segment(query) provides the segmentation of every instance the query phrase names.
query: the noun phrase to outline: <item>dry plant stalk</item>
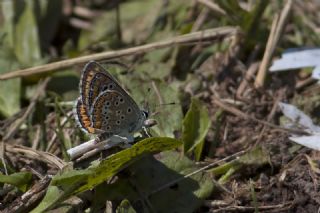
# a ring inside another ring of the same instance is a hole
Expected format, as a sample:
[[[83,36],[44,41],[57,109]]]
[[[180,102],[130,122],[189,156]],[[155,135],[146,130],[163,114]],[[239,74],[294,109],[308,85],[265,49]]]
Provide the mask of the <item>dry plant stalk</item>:
[[[265,80],[267,74],[268,68],[270,62],[276,47],[280,39],[281,34],[283,30],[290,11],[291,11],[292,6],[293,2],[292,0],[288,0],[285,6],[281,12],[280,16],[280,18],[278,14],[274,17],[271,29],[267,43],[264,55],[256,78],[255,85],[256,88],[260,88],[264,86]]]
[[[222,16],[226,15],[226,12],[216,4],[214,2],[207,0],[198,0],[196,1],[204,5],[211,10],[219,15],[223,15]]]
[[[167,40],[161,41],[139,46],[121,50],[113,51],[108,51],[104,52],[80,57],[61,61],[43,65],[25,69],[10,72],[0,75],[0,80],[4,80],[14,78],[27,76],[37,74],[56,71],[68,68],[77,65],[86,63],[91,60],[99,61],[104,60],[108,60],[130,55],[143,53],[154,50],[177,45],[189,44],[201,41],[211,41],[225,38],[236,35],[240,32],[237,27],[221,27],[212,29],[195,32],[178,36]]]
[[[8,152],[17,155],[21,154],[22,155],[27,158],[43,162],[59,169],[60,170],[67,165],[67,162],[65,162],[56,156],[50,153],[37,150],[24,146],[19,145],[15,145],[7,144],[7,143],[3,146],[5,146],[5,150],[3,151]]]

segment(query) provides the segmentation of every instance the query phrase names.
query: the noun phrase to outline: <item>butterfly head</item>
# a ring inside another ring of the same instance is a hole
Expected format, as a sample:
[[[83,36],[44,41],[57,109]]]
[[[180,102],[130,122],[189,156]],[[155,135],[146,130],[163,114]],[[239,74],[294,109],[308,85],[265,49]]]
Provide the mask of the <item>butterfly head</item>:
[[[147,110],[141,110],[143,115],[143,127],[149,128],[153,126],[157,125],[157,121],[154,119],[150,119],[149,116],[149,111]]]

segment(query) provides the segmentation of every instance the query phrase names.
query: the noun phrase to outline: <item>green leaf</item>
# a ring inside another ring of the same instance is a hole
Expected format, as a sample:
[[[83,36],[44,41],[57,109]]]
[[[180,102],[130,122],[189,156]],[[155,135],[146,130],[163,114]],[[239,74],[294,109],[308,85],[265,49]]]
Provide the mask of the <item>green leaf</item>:
[[[116,211],[116,213],[136,213],[136,212],[128,200],[123,200],[117,208]]]
[[[31,183],[32,179],[32,174],[28,172],[17,172],[19,173],[14,173],[10,175],[6,175],[0,174],[0,181],[1,183],[5,183],[10,184],[15,186],[20,190],[23,192],[25,192],[29,187]]]
[[[15,9],[14,11],[14,6],[12,1],[7,1],[2,3],[1,7],[4,18],[4,22],[0,30],[5,36],[1,38],[0,45],[0,75],[8,71],[17,69],[20,65],[15,61],[17,61],[12,49],[14,45],[14,24],[13,24]],[[8,117],[14,114],[20,110],[20,96],[21,84],[20,86],[21,79],[11,79],[13,80],[2,81],[0,85],[0,113],[5,116]],[[11,93],[8,96],[8,91]]]
[[[45,48],[46,49],[50,47],[52,45],[51,42],[56,34],[60,23],[63,11],[63,0],[54,0],[56,1],[48,0],[42,0],[40,1],[34,1],[35,6],[34,7],[35,15],[39,24],[38,29],[39,27],[39,35],[40,39],[39,42],[41,42],[41,47]]]
[[[127,1],[123,2],[119,5],[120,17],[120,24],[122,40],[122,43],[126,43],[135,44],[145,43],[145,39],[148,37],[151,32],[153,24],[155,20],[159,14],[158,10],[162,9],[161,8],[162,2],[157,0],[149,0],[143,2],[143,7],[140,1]],[[89,31],[83,30],[81,33],[78,44],[79,50],[83,50],[94,43],[100,42],[104,46],[110,47],[119,42],[117,34],[117,27],[116,10],[109,10],[105,12],[93,23],[93,28]]]
[[[137,143],[130,148],[119,152],[113,155],[100,162],[98,165],[94,165],[85,170],[68,171],[54,177],[50,185],[59,187],[58,193],[55,187],[52,191],[48,192],[43,200],[34,211],[39,212],[44,211],[63,201],[72,195],[91,189],[97,185],[100,184],[116,174],[121,170],[136,160],[148,153],[155,153],[176,148],[183,144],[175,139],[161,137],[163,138],[151,138],[145,139]]]
[[[20,101],[21,79],[19,78],[15,78],[17,79],[12,79],[0,82],[0,113],[5,116],[8,117],[16,113],[20,110]],[[9,53],[13,53],[10,50],[5,47],[1,46],[0,51],[0,74],[2,74],[9,70],[13,70],[18,68],[18,64],[15,61],[14,55],[13,55]]]
[[[41,202],[36,208],[31,211],[31,213],[41,213],[46,211],[52,204],[57,202],[63,195],[64,192],[60,190],[59,189],[57,186],[49,186],[48,188],[45,196]]]
[[[193,98],[191,101],[191,104],[189,109],[183,121],[182,138],[182,139],[184,143],[184,152],[187,153],[193,151],[195,151],[196,156],[197,160],[199,160],[201,156],[202,149],[205,137],[211,125],[211,121],[210,120],[208,111],[206,107],[206,106],[197,99]]]
[[[149,52],[145,54],[142,63],[137,64],[137,66],[135,66],[135,70],[137,70],[141,76],[147,76],[151,79],[156,79],[158,80],[163,79],[169,75],[171,71],[172,67],[174,63],[173,57],[169,57],[172,53],[172,49],[171,47],[169,48],[165,48]]]
[[[130,163],[148,153],[155,153],[176,148],[183,144],[181,142],[175,139],[161,137],[163,138],[151,138],[145,139],[138,143],[134,145],[130,148],[117,153],[103,161],[97,166],[92,166],[94,167],[89,168],[93,175],[88,176],[87,184],[79,188],[76,192],[77,193],[90,189],[97,185],[101,183],[110,177],[114,175],[119,171],[124,168]]]
[[[14,45],[14,23],[13,25],[14,17],[14,11],[15,13],[14,6],[14,2],[12,1],[5,1],[1,3],[1,9],[3,17],[4,23],[3,22],[1,31],[5,33],[6,37],[5,38],[5,42],[8,46],[12,48]],[[2,44],[2,41],[1,42]]]
[[[24,0],[25,4],[22,13],[16,18],[17,20],[15,27],[14,51],[17,58],[20,63],[26,66],[28,65],[32,65],[39,61],[41,58],[39,43],[38,28],[33,10],[33,0]]]
[[[98,187],[100,191],[99,196],[101,204],[100,209],[104,204],[106,200],[119,200],[128,199],[137,212],[181,212],[188,213],[194,212],[201,205],[203,200],[207,198],[211,195],[213,188],[213,183],[209,174],[204,172],[200,172],[188,178],[183,177],[198,169],[194,162],[175,151],[167,151],[158,155],[156,160],[151,155],[133,163],[128,169],[130,171],[125,174],[133,174],[130,176],[119,176],[119,180],[112,184],[104,183]]]

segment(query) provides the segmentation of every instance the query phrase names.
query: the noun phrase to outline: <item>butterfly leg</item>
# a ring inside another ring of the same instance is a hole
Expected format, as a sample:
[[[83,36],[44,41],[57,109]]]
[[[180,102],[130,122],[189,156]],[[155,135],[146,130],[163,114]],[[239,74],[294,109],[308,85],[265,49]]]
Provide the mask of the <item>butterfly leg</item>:
[[[128,139],[125,137],[123,137],[118,135],[114,135],[101,141],[99,142],[101,143],[106,142],[105,146],[104,144],[104,149],[108,149],[119,145],[119,146],[124,143],[127,143]]]
[[[104,148],[104,149],[108,149],[113,147],[116,146],[120,146],[122,148],[127,148],[131,147],[130,143],[134,142],[134,137],[132,135],[128,134],[127,134],[123,136],[118,135],[114,135],[110,137],[106,137],[104,138],[100,137],[99,139],[99,143],[105,143]]]
[[[148,128],[146,127],[142,127],[142,131],[143,129],[142,134],[145,138],[146,137],[150,138],[151,136],[148,131]]]
[[[128,140],[124,141],[124,143],[118,145],[120,146],[120,147],[124,149],[129,148],[132,146],[130,143],[134,142],[134,138],[133,135],[129,134],[126,134],[125,138]],[[121,137],[120,135],[119,137]]]

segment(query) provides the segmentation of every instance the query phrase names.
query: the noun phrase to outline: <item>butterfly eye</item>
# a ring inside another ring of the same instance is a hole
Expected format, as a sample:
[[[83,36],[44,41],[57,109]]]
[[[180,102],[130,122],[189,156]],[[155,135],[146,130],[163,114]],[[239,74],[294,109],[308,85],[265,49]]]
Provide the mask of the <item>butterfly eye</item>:
[[[146,119],[147,117],[148,119],[149,113],[147,111],[142,111],[142,112]]]

